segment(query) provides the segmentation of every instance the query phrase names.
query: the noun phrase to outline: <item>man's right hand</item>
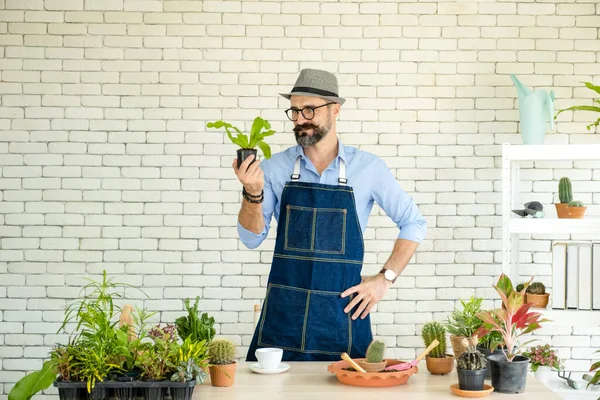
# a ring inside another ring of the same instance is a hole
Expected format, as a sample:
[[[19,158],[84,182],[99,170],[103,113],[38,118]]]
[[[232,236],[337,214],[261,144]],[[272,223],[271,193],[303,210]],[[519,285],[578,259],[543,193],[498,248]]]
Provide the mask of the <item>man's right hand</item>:
[[[260,195],[264,187],[264,174],[259,165],[261,160],[257,160],[253,163],[255,156],[252,154],[243,161],[238,170],[237,163],[237,159],[234,159],[232,165],[238,179],[242,184],[248,193],[256,196]]]

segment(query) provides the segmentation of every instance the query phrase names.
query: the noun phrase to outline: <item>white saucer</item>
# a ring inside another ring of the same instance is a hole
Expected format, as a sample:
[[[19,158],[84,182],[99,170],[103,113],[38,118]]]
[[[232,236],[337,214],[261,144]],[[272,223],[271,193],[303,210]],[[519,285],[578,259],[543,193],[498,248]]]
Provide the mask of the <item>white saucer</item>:
[[[261,368],[259,363],[258,362],[249,364],[249,366],[250,370],[256,373],[263,374],[277,374],[282,373],[286,371],[290,368],[290,365],[285,363],[280,363],[277,369],[270,370],[266,370]]]

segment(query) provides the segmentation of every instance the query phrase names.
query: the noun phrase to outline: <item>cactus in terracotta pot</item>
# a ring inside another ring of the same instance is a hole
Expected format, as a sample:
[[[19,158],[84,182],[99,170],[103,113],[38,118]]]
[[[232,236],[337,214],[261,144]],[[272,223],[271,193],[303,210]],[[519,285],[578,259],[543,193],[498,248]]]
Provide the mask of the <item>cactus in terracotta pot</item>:
[[[562,177],[559,182],[559,197],[560,203],[568,203],[572,201],[573,199],[572,191],[572,187],[570,179],[566,177]]]
[[[384,342],[380,340],[373,340],[367,349],[366,358],[359,361],[359,365],[368,372],[380,372],[385,368],[387,363],[384,357],[386,347]]]
[[[549,295],[550,294],[546,293],[544,284],[540,282],[535,282],[527,287],[525,295],[525,303],[533,303],[532,308],[544,308],[547,306],[549,299]]]
[[[211,384],[214,386],[233,386],[236,368],[235,355],[235,345],[229,339],[214,339],[209,343],[208,350],[210,361],[209,369],[211,378]]]
[[[444,325],[436,321],[431,321],[424,324],[421,332],[425,346],[429,346],[433,341],[437,339],[439,343],[426,357],[426,365],[429,372],[435,375],[443,375],[451,372],[454,365],[454,356],[446,354],[447,345],[446,342],[446,329]]]

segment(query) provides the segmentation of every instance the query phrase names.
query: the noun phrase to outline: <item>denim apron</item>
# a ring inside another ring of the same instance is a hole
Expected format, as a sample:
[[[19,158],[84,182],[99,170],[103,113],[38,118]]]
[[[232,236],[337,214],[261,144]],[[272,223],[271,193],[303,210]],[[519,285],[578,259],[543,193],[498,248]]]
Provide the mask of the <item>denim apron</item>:
[[[337,185],[300,182],[300,155],[296,160],[291,181],[287,182],[282,193],[281,208],[273,257],[264,304],[247,355],[247,361],[256,361],[255,352],[257,348],[276,347],[284,350],[283,361],[325,361],[340,360],[341,353],[346,352],[352,357],[364,357],[368,346],[372,340],[370,314],[364,319],[351,320],[354,309],[345,314],[344,309],[351,301],[354,295],[344,298],[340,296],[343,291],[360,283],[364,249],[362,234],[356,210],[353,191],[346,183],[344,161],[340,158],[340,173]]]

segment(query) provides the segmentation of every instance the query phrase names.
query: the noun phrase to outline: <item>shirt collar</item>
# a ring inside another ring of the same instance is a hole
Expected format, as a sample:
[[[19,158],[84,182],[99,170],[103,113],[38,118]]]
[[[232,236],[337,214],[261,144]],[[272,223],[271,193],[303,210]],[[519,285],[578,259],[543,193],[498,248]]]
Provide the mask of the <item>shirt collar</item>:
[[[338,154],[336,158],[336,165],[339,161],[338,160],[340,157],[345,162],[347,161],[344,147],[340,139],[338,137]],[[300,155],[304,161],[305,159],[305,162],[307,157],[306,157],[302,146],[298,145],[296,147],[296,158]]]

